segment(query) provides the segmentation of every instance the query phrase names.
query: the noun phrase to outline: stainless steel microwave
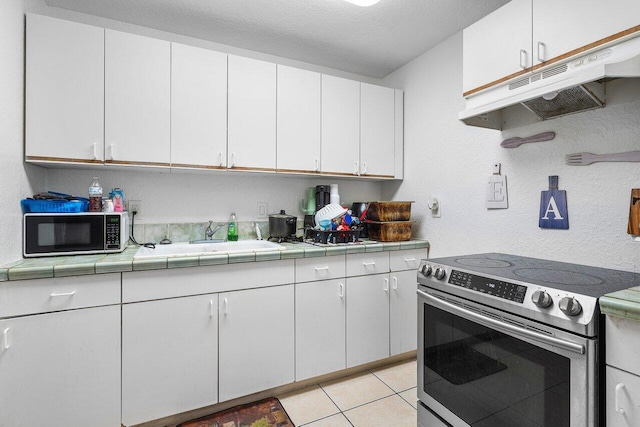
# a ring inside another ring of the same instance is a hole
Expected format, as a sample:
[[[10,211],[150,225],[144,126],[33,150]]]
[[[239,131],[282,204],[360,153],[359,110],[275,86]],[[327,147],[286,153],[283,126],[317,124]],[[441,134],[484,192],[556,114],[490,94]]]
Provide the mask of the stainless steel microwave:
[[[25,257],[112,253],[122,252],[125,248],[129,239],[128,226],[128,212],[111,213],[95,212],[84,212],[82,213],[30,213],[24,214],[23,225],[23,253]]]

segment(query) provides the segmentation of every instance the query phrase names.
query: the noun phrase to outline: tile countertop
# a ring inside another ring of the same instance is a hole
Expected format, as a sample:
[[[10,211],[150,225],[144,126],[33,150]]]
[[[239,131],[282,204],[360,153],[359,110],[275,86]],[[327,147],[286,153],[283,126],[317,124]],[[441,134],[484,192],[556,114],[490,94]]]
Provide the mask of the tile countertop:
[[[429,248],[429,242],[422,240],[414,240],[399,242],[378,242],[363,240],[361,244],[346,246],[332,246],[322,247],[305,243],[282,243],[287,249],[283,250],[213,254],[209,255],[188,255],[172,257],[160,257],[134,260],[133,258],[140,247],[130,245],[122,253],[110,254],[44,257],[23,259],[0,267],[0,281],[63,277],[94,274],[190,267],[247,262],[302,258],[349,254]]]
[[[608,294],[600,298],[599,301],[600,307],[603,314],[615,316],[637,321],[640,321],[640,287],[633,287],[628,289]]]

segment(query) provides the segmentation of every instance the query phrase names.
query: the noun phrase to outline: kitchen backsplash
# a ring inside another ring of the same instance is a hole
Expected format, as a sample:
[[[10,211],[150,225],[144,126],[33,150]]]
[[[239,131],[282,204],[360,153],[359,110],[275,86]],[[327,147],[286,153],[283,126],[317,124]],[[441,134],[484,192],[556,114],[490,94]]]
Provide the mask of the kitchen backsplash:
[[[196,240],[201,240],[205,238],[205,231],[209,224],[208,221],[200,223],[165,223],[143,224],[135,224],[133,235],[134,239],[139,243],[158,243],[163,239],[167,238],[173,242],[186,242]],[[263,239],[269,238],[268,229],[268,221],[248,222],[239,222],[238,223],[239,238],[243,240],[246,239],[256,239],[257,236],[254,224],[258,223]],[[227,223],[219,223],[223,226],[214,234],[213,239],[227,239]],[[213,226],[219,224],[214,221]]]
[[[145,224],[136,224],[133,235],[135,240],[140,244],[147,243],[157,243],[166,238],[170,239],[173,242],[185,242],[204,239],[206,229],[209,221],[200,223],[167,223]],[[257,239],[255,224],[259,226],[262,238],[266,241],[269,237],[269,221],[238,221],[239,240]],[[226,239],[227,235],[227,223],[218,223],[214,221],[212,225],[223,224],[213,237],[215,239]],[[298,235],[302,234],[303,221],[300,217],[297,223]]]

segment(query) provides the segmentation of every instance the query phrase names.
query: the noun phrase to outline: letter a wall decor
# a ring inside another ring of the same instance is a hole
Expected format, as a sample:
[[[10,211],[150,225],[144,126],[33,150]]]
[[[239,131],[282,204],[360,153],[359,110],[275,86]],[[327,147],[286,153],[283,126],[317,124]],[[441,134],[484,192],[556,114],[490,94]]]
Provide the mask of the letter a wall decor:
[[[539,222],[539,228],[562,229],[569,229],[566,191],[562,190],[558,190],[558,176],[549,176],[549,190],[541,192]]]

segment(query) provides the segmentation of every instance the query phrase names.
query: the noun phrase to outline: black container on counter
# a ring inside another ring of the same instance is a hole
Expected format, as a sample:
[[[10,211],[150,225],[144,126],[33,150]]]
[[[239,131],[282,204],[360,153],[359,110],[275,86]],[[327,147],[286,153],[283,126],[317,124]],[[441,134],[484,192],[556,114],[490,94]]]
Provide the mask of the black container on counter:
[[[330,185],[317,185],[316,188],[316,212],[323,208],[326,205],[330,204]]]

